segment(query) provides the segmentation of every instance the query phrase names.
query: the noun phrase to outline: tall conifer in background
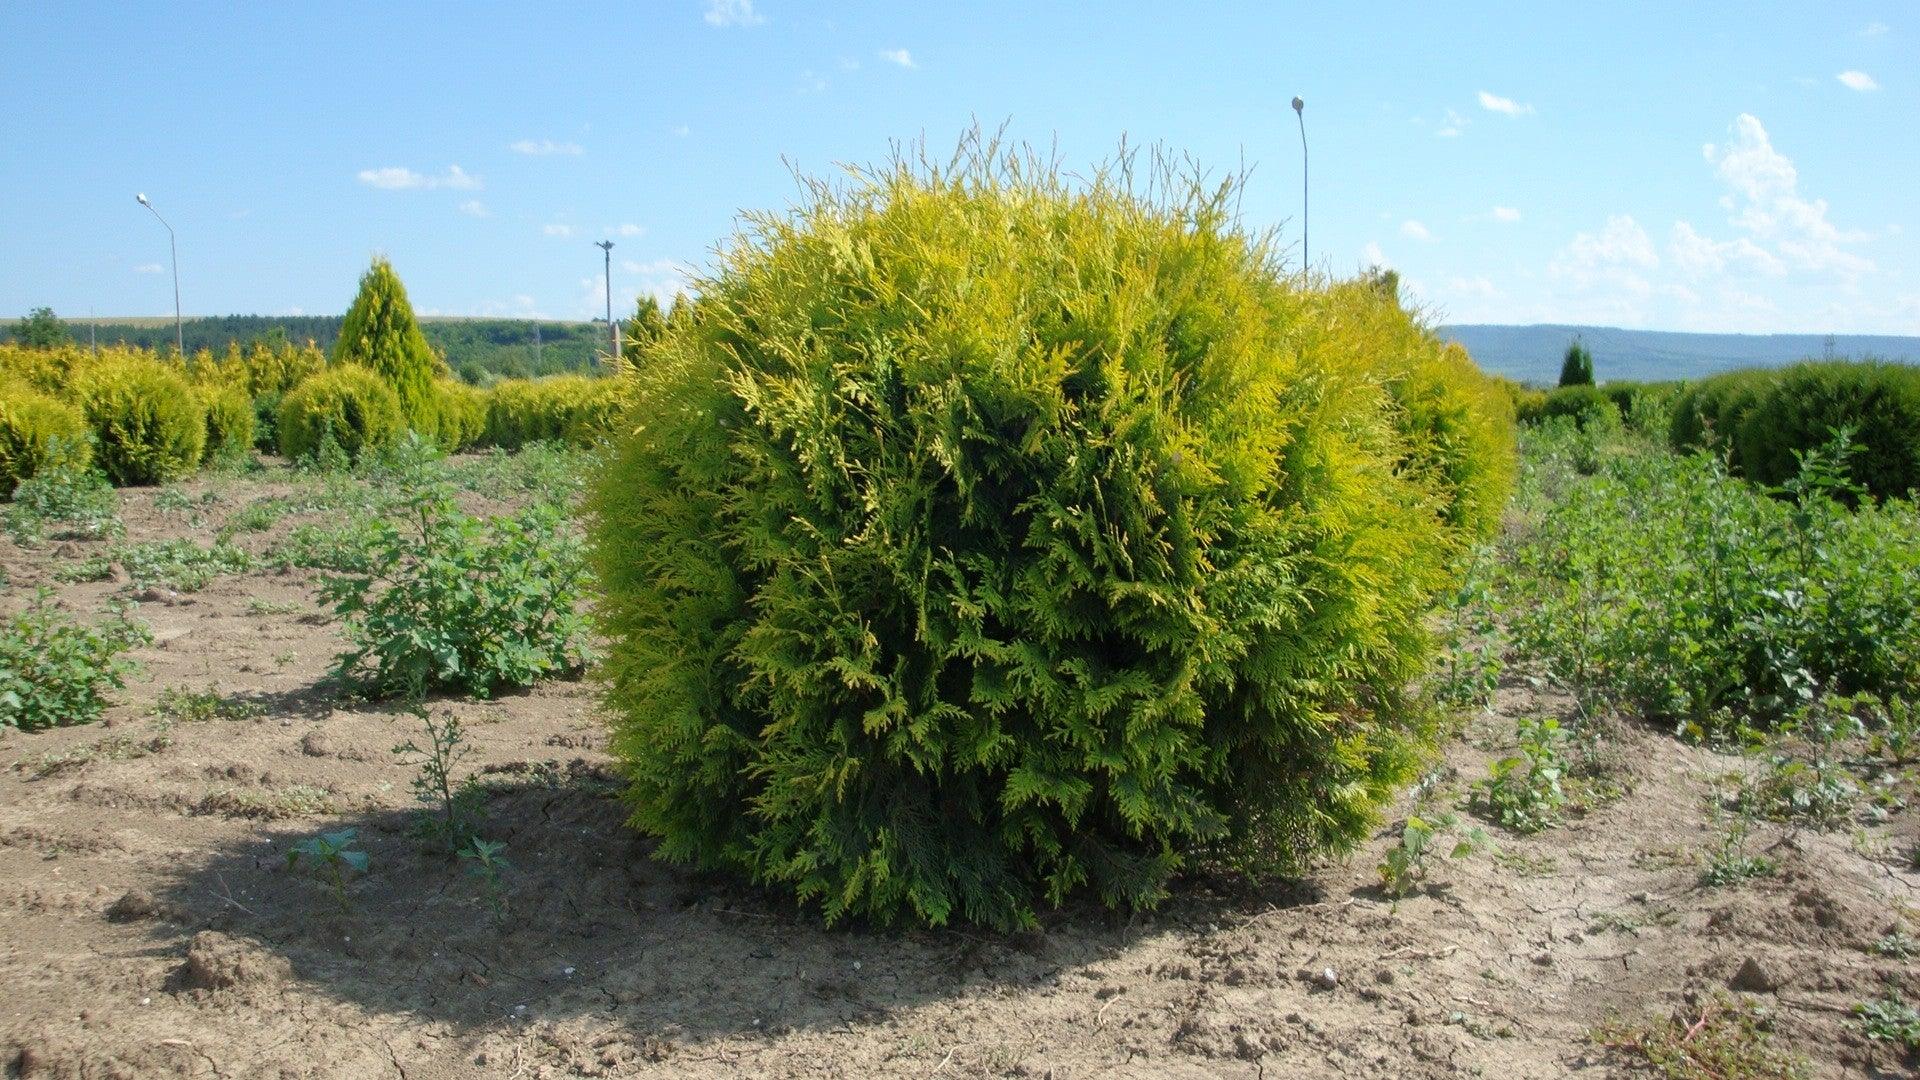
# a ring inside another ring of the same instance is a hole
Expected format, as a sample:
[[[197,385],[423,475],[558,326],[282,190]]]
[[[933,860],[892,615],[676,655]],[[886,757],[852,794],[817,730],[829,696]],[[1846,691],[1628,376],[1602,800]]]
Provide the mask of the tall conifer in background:
[[[434,380],[444,367],[421,331],[402,283],[386,258],[376,257],[362,278],[356,298],[346,314],[333,355],[334,363],[354,363],[374,370],[397,392],[408,428],[428,433],[434,429]]]
[[[1595,382],[1592,357],[1590,352],[1581,340],[1577,338],[1569,344],[1564,359],[1558,385],[1562,387],[1575,386],[1592,386]]]

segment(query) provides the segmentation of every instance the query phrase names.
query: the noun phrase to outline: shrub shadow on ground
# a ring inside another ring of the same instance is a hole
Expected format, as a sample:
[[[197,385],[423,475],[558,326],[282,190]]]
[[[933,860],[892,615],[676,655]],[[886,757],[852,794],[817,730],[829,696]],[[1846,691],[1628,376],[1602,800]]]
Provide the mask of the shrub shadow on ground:
[[[176,949],[183,966],[168,986],[176,993],[256,995],[262,1003],[295,985],[382,1013],[408,1013],[468,1030],[506,1022],[562,1022],[588,1013],[664,1045],[728,1034],[851,1029],[927,1001],[992,994],[993,988],[1044,985],[1158,934],[1222,925],[1319,899],[1299,884],[1247,885],[1186,881],[1161,910],[1128,918],[1084,906],[1048,914],[1040,930],[1010,935],[963,926],[933,931],[822,926],[818,915],[737,882],[656,862],[649,842],[626,827],[613,776],[578,759],[562,768],[492,774],[485,835],[507,843],[506,916],[497,919],[460,861],[428,851],[408,812],[351,813],[297,828],[255,833],[174,877],[155,898],[152,935]],[[286,853],[299,839],[352,827],[371,865],[348,885],[346,911],[316,874],[286,866]]]

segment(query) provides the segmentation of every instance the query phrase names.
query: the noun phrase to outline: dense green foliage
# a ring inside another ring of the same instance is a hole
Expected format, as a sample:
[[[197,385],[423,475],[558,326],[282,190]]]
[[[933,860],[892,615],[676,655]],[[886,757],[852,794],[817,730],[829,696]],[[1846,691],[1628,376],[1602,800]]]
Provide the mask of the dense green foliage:
[[[1589,707],[1619,706],[1705,734],[1724,733],[1741,724],[1772,724],[1818,694],[1860,692],[1899,696],[1920,690],[1920,515],[1904,499],[1848,510],[1847,453],[1836,447],[1815,449],[1779,497],[1729,474],[1714,455],[1595,451],[1580,444],[1593,438],[1562,421],[1533,431],[1526,530],[1519,533],[1501,583],[1515,647]]]
[[[377,694],[415,696],[449,686],[484,697],[500,687],[528,686],[539,679],[578,670],[589,657],[586,617],[576,611],[588,576],[581,541],[568,527],[562,507],[543,500],[516,515],[482,520],[463,513],[442,483],[414,486],[399,517],[374,524],[368,537],[368,570],[327,579],[322,592],[343,618],[351,649],[338,658],[335,675],[365,681]]]
[[[1877,498],[1900,496],[1920,487],[1920,367],[1890,363],[1825,361],[1804,363],[1780,369],[1733,372],[1690,384],[1675,401],[1669,435],[1675,449],[1688,450],[1710,445],[1729,455],[1735,470],[1763,484],[1781,484],[1795,473],[1798,456],[1827,442],[1835,429],[1848,428],[1861,448],[1850,464],[1850,476]]]
[[[1168,200],[1145,201],[1109,179],[1074,187],[1034,162],[985,152],[949,172],[904,167],[863,175],[844,190],[816,184],[794,214],[757,216],[702,289],[701,316],[669,331],[635,373],[634,431],[616,440],[591,502],[616,752],[628,772],[635,825],[661,836],[660,856],[744,873],[820,904],[828,916],[1030,925],[1036,907],[1087,890],[1114,907],[1155,904],[1172,873],[1202,856],[1280,869],[1357,843],[1428,742],[1422,715],[1401,694],[1428,656],[1425,616],[1472,531],[1500,497],[1473,487],[1500,474],[1500,419],[1465,418],[1482,377],[1426,335],[1369,331],[1410,318],[1371,288],[1307,292],[1285,280],[1274,248],[1232,225],[1232,193],[1167,182]]]
[[[197,386],[196,391],[204,408],[206,417],[206,434],[204,458],[208,463],[231,464],[243,460],[254,445],[254,434],[257,421],[254,402],[243,386],[231,384]]]
[[[614,430],[630,388],[625,380],[597,379],[574,375],[529,381],[512,381],[497,383],[488,394],[484,436],[486,444],[503,449],[517,449],[533,442],[564,442],[587,447]]]
[[[342,365],[321,371],[299,384],[283,399],[276,423],[280,449],[287,458],[307,461],[318,457],[329,439],[350,459],[395,440],[406,428],[397,393],[373,371],[357,365]]]
[[[86,443],[56,438],[50,443],[47,455],[33,475],[16,485],[4,519],[7,531],[19,543],[33,543],[50,537],[96,539],[119,534],[123,530],[117,515],[118,500],[110,482],[91,466]]]
[[[359,284],[358,294],[343,319],[340,335],[331,354],[335,364],[357,364],[375,371],[395,391],[407,428],[427,434],[434,433],[435,380],[443,365],[423,335],[399,277],[385,258],[376,258]]]
[[[69,341],[71,336],[66,324],[57,317],[51,308],[43,307],[33,309],[16,323],[13,329],[13,340],[29,347],[42,348],[60,345]]]
[[[1596,382],[1591,352],[1577,337],[1567,348],[1557,384],[1559,387],[1592,386]]]
[[[106,706],[108,692],[125,687],[125,677],[136,668],[124,652],[151,639],[144,627],[118,612],[94,627],[75,622],[63,615],[44,591],[24,609],[0,618],[0,729],[11,728],[28,731],[97,721]]]
[[[57,454],[80,457],[83,463],[92,457],[85,418],[76,408],[50,395],[39,392],[22,383],[0,380],[0,492],[10,496],[19,482],[33,475]]]
[[[100,361],[77,372],[69,388],[96,438],[95,460],[117,485],[143,485],[163,483],[194,472],[201,463],[207,435],[206,409],[183,374],[168,364],[136,355]]]
[[[489,395],[463,383],[448,379],[442,379],[435,382],[434,430],[430,433],[439,447],[449,453],[465,450],[477,444],[485,433],[487,420]]]

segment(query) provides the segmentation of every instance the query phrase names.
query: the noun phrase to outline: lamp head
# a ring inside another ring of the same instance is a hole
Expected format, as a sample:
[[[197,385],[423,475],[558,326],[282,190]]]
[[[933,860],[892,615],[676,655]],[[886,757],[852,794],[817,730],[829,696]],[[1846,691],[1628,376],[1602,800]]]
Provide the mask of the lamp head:
[[[142,206],[150,205],[147,198],[143,192],[136,195],[137,200]]]
[[[1304,106],[1303,98],[1296,96],[1291,101],[1293,110],[1297,113],[1302,113]]]

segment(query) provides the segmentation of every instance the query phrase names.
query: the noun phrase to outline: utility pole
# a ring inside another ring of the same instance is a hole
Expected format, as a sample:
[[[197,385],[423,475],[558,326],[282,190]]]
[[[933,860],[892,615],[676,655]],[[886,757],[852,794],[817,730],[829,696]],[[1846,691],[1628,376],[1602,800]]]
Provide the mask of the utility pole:
[[[174,231],[148,200],[143,192],[136,196],[139,203],[149,209],[168,231],[172,264],[176,311],[176,351],[184,359],[184,353],[176,244]]]
[[[1295,96],[1291,103],[1298,119],[1302,145],[1303,165],[1302,192],[1302,228],[1303,268],[1310,270],[1309,226],[1308,151],[1307,137],[1304,128],[1304,100],[1299,96]]]
[[[606,314],[610,337],[610,352],[616,362],[620,359],[620,340],[617,326],[614,323],[611,313],[611,284],[610,255],[613,242],[609,240],[594,243],[602,249],[605,256]]]

